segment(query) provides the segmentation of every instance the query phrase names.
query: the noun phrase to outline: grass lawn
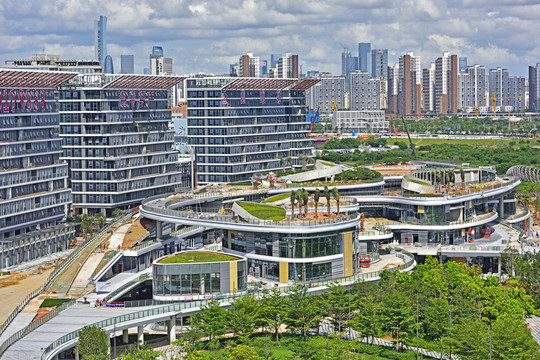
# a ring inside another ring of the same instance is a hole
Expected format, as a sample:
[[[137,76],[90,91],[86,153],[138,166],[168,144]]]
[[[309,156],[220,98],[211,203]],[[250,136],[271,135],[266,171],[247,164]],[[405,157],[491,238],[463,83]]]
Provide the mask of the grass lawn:
[[[286,213],[285,209],[280,207],[262,204],[247,202],[238,201],[237,204],[249,213],[254,216],[260,219],[265,220],[270,220],[279,221],[285,219]]]
[[[232,182],[234,183],[227,183],[226,186],[251,186],[251,183],[249,182],[240,182],[236,183]]]
[[[513,140],[507,139],[456,139],[450,139],[428,138],[411,138],[412,142],[417,146],[426,145],[449,144],[459,144],[482,145],[490,145],[505,144]],[[387,138],[387,144],[392,145],[398,142],[404,142],[408,145],[409,143],[407,138]]]
[[[71,300],[69,299],[46,299],[41,303],[40,308],[51,307],[56,307],[61,305],[66,302],[68,302]]]
[[[290,198],[290,193],[285,193],[281,194],[275,195],[264,200],[263,203],[268,203],[273,202]]]
[[[234,261],[240,258],[225,254],[220,254],[208,252],[196,251],[191,251],[183,253],[168,257],[158,262],[160,263],[167,264],[195,263],[218,262],[230,261]]]
[[[414,178],[406,178],[407,181],[418,184],[428,186],[434,186],[431,183]]]

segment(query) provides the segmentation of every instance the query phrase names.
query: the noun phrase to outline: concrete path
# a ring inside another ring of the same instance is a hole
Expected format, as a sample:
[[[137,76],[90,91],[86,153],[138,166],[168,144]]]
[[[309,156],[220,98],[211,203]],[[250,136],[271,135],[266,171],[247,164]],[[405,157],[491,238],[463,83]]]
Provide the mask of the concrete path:
[[[540,344],[540,317],[536,316],[532,316],[531,318],[526,319],[526,323],[527,323],[531,331],[533,337],[536,342]]]
[[[124,238],[128,230],[132,224],[130,221],[128,224],[124,224],[114,231],[109,240],[109,244],[108,248],[116,250],[120,247],[121,249],[123,242]]]
[[[76,297],[86,294],[90,289],[88,289],[89,284],[92,276],[95,270],[103,258],[105,253],[102,252],[98,253],[92,253],[88,259],[82,267],[78,274],[74,280],[71,287],[70,286],[69,294]]]
[[[116,316],[139,311],[145,308],[131,308],[127,309],[117,308],[110,309],[100,308],[91,308],[87,305],[74,305],[59,314],[12,345],[2,356],[0,360],[40,360],[44,349],[56,340],[64,335],[76,330],[82,327]]]

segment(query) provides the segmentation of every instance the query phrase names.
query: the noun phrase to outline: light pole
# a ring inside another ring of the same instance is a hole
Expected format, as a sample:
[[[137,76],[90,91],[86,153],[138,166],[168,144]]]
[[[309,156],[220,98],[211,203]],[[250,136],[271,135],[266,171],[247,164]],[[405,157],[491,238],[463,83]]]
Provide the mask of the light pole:
[[[417,343],[416,356],[417,360],[419,359],[419,305],[418,307],[419,297],[417,292],[416,311],[416,337]]]

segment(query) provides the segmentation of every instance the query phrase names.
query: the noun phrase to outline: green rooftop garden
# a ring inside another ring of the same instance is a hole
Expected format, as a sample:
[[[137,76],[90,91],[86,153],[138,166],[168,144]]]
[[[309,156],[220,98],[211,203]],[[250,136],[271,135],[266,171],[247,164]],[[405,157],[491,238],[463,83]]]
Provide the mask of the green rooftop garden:
[[[163,259],[159,261],[159,263],[166,264],[172,264],[195,263],[222,262],[235,261],[240,259],[234,256],[219,253],[196,251],[186,252],[177,254]]]
[[[237,201],[236,203],[250,214],[260,219],[265,220],[270,220],[279,221],[285,219],[286,215],[285,209],[275,206],[270,205],[247,202]]]
[[[46,299],[41,303],[40,308],[51,307],[56,307],[61,305],[66,302],[68,302],[72,299],[64,298],[62,299]]]
[[[406,178],[407,181],[418,184],[428,186],[434,186],[431,183],[421,180],[414,178]]]
[[[263,203],[268,203],[283,200],[289,198],[290,198],[290,193],[281,193],[283,194],[278,194],[270,197],[264,200]]]

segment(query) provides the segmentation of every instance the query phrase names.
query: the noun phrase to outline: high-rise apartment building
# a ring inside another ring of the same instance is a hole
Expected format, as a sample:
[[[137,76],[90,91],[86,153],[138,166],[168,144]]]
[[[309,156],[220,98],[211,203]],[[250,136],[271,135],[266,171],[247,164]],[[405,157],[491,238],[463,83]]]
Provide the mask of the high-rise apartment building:
[[[467,61],[468,61],[467,57],[459,57],[459,73],[464,73],[467,67]]]
[[[421,105],[422,101],[421,96],[421,82],[422,84],[421,73],[420,58],[411,52],[401,56],[399,60],[397,84],[397,96],[396,101],[397,109],[393,110],[402,115],[413,114],[419,114],[421,111]],[[394,83],[391,88],[389,85],[389,91],[395,92]],[[395,78],[391,80],[395,83]],[[391,100],[389,94],[389,104]],[[389,75],[389,82],[390,84],[390,73]]]
[[[481,107],[486,106],[486,77],[485,66],[475,65],[471,66],[467,66],[464,73],[458,75],[458,108],[463,109],[469,107]]]
[[[333,104],[336,104],[337,108],[343,110],[346,108],[345,103],[345,85],[346,79],[342,76],[333,76],[330,74],[324,73],[326,74],[319,74],[318,78],[320,81],[306,91],[307,103],[309,109],[316,110],[326,113],[333,113]]]
[[[59,120],[56,97],[56,87],[75,76],[76,73],[0,70],[0,269],[12,265],[58,251],[67,249],[69,237],[73,236],[74,230],[60,223],[67,213],[72,199],[70,190],[67,183],[68,173],[68,165],[59,159],[62,152],[61,140],[58,136]]]
[[[395,63],[394,65],[388,67],[387,96],[387,108],[390,113],[397,113],[398,111],[397,101],[398,95],[399,71],[399,63]]]
[[[380,110],[380,102],[381,80],[378,78],[371,78],[367,72],[357,71],[349,73],[350,92],[349,101],[349,109],[353,111],[358,110]]]
[[[288,167],[301,168],[303,157],[313,157],[313,145],[308,136],[309,126],[305,119],[307,108],[305,104],[305,90],[316,84],[317,80],[246,78],[212,78],[187,79],[188,117],[188,134],[190,145],[195,149],[197,178],[197,184],[240,182],[246,182],[255,174],[283,169],[278,157],[291,158],[292,162]]]
[[[121,69],[120,73],[123,74],[134,74],[134,55],[121,55]]]
[[[388,49],[375,49],[371,51],[371,76],[380,78],[381,77],[387,77],[388,73],[387,74],[388,64]]]
[[[523,111],[526,107],[526,101],[525,94],[526,90],[525,81],[525,77],[515,76],[510,76],[508,70],[500,68],[490,69],[489,74],[489,97],[494,97],[498,107],[502,107],[497,111]]]
[[[298,55],[294,55],[288,52],[287,52],[279,59],[278,66],[278,73],[277,78],[283,78],[294,79],[299,78],[299,66]]]
[[[371,43],[359,43],[358,46],[359,69],[361,71],[368,72],[368,73],[372,71],[371,62]]]
[[[171,58],[163,58],[163,72],[162,74],[172,75],[174,73],[173,68],[173,59]]]
[[[94,21],[94,37],[95,57],[100,63],[103,68],[105,64],[105,58],[107,55],[106,29],[107,27],[107,17],[101,15],[100,18]]]
[[[63,159],[69,163],[71,185],[73,196],[73,208],[76,213],[90,213],[103,212],[110,216],[115,208],[125,209],[137,205],[145,198],[155,195],[173,191],[178,187],[182,187],[179,173],[177,169],[178,153],[173,149],[174,139],[174,130],[169,130],[169,122],[172,122],[168,99],[168,91],[185,78],[164,76],[126,75],[113,76],[109,75],[81,75],[64,84],[59,94],[60,124],[60,136],[63,141]]]
[[[540,111],[540,62],[533,66],[529,66],[529,109],[536,111]]]
[[[248,53],[245,55],[240,56],[239,60],[239,64],[238,77],[260,77],[260,58],[253,56],[253,53]]]
[[[5,61],[6,65],[1,68],[14,69],[20,69],[50,71],[63,71],[76,72],[85,74],[98,73],[102,73],[103,69],[98,60],[61,60],[59,55],[43,54],[34,54],[28,59],[14,59]]]
[[[447,52],[444,52],[442,57],[437,58],[435,62],[435,91],[434,112],[441,114],[456,114],[458,107],[458,91],[457,87],[458,83],[458,60],[457,55],[451,55]]]
[[[435,107],[435,63],[431,63],[430,67],[423,69],[422,84],[422,109],[428,111],[434,111]]]

